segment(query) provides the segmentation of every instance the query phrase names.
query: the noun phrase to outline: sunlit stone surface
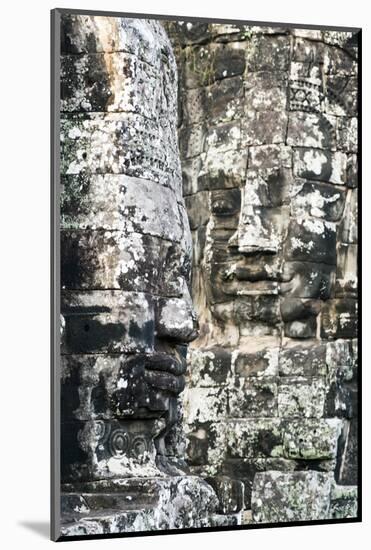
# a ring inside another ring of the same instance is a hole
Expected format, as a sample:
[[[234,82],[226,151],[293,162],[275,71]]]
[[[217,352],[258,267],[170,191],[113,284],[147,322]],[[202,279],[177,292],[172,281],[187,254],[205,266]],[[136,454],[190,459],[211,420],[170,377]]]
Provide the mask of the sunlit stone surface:
[[[177,135],[177,68],[170,43],[161,24],[155,21],[101,17],[63,16],[62,26],[61,91],[61,294],[62,488],[62,534],[67,536],[237,524],[240,520],[243,485],[238,482],[230,482],[237,500],[233,508],[221,505],[226,492],[214,481],[215,489],[200,477],[189,473],[185,460],[185,438],[182,426],[182,407],[178,396],[185,386],[187,344],[197,336],[198,325],[189,290],[191,265],[192,241],[182,190],[182,180]]]
[[[356,517],[357,508],[357,35],[352,33],[317,30],[78,16],[63,17],[61,75],[62,427],[63,534],[70,535]]]
[[[244,482],[245,490],[245,522],[280,522],[356,516],[357,444],[357,178],[357,35],[345,32],[179,22],[166,25],[177,58],[180,84],[181,114],[179,134],[185,200],[193,238],[192,296],[199,317],[200,335],[189,349],[187,383],[184,399],[188,446],[187,455],[191,470],[205,476],[225,474]]]

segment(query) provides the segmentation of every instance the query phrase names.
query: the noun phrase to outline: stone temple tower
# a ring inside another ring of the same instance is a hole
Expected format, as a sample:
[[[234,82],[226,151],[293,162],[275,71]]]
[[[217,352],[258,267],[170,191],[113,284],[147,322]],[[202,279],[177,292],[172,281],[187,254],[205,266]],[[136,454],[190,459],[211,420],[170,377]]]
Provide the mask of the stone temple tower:
[[[227,479],[206,481],[188,472],[185,460],[179,394],[184,390],[187,346],[197,336],[198,327],[189,292],[192,247],[191,235],[182,194],[182,179],[177,138],[177,68],[170,43],[161,24],[157,21],[66,14],[62,17],[61,44],[61,326],[62,338],[61,401],[62,535],[92,534],[238,524],[242,498],[240,482],[229,483]],[[224,507],[222,495],[230,489],[234,496]]]

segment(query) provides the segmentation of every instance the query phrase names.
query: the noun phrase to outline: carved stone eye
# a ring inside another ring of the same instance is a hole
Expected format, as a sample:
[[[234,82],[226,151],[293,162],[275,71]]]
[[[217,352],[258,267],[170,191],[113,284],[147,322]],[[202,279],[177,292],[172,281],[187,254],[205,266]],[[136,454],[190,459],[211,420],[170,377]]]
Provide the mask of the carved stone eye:
[[[219,190],[212,192],[211,199],[211,209],[214,214],[222,216],[231,216],[239,212],[240,208],[241,200],[241,194],[239,189],[229,189],[227,190]]]
[[[218,200],[213,203],[212,208],[213,213],[221,215],[224,215],[233,214],[234,210],[234,206],[230,201],[224,200]]]

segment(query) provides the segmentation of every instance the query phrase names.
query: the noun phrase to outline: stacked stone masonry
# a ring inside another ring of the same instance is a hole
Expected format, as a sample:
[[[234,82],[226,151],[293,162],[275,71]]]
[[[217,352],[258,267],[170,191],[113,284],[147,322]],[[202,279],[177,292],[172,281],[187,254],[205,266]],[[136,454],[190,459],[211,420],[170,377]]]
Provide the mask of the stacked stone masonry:
[[[181,422],[179,393],[184,389],[187,345],[197,336],[197,322],[190,295],[190,281],[192,241],[182,190],[182,178],[177,133],[177,68],[170,42],[162,25],[158,21],[64,14],[62,18],[60,87],[61,208],[61,535],[72,536],[235,525],[240,522],[243,488],[242,482],[221,478],[207,480],[190,472],[184,459],[185,440]],[[235,503],[223,504],[223,496],[236,493]]]
[[[341,32],[87,16],[63,15],[61,32],[61,295],[62,535],[76,535],[224,526],[354,517],[357,511],[357,34]]]
[[[187,456],[192,472],[205,476],[225,475],[244,482],[244,522],[280,522],[357,516],[357,262],[357,37],[356,33],[238,25],[173,22],[166,25],[176,55],[179,74],[179,138],[183,178],[183,190],[193,238],[192,298],[199,317],[200,336],[190,345],[186,388],[183,396],[188,444]]]

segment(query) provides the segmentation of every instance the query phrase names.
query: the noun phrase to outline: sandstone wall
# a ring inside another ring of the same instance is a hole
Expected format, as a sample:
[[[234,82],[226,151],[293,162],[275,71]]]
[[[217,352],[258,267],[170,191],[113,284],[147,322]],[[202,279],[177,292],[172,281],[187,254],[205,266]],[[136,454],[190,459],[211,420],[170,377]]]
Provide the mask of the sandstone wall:
[[[231,484],[240,489],[238,504],[222,508],[216,493],[220,491],[218,484],[210,485],[200,476],[189,474],[184,458],[184,436],[178,409],[180,392],[184,389],[187,344],[197,336],[197,324],[190,295],[191,235],[182,192],[182,182],[177,133],[177,68],[169,40],[159,21],[93,16],[63,15],[61,30],[60,118],[61,164],[61,381],[61,522],[63,536],[103,534],[232,525],[240,522],[241,484]]]
[[[179,135],[185,200],[193,236],[193,300],[200,319],[200,336],[193,344],[188,356],[188,382],[184,396],[186,429],[188,433],[188,458],[192,471],[202,475],[226,475],[245,482],[245,521],[258,521],[269,522],[356,516],[357,452],[357,35],[351,33],[179,22],[165,24],[176,54],[179,73]]]

